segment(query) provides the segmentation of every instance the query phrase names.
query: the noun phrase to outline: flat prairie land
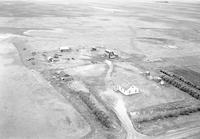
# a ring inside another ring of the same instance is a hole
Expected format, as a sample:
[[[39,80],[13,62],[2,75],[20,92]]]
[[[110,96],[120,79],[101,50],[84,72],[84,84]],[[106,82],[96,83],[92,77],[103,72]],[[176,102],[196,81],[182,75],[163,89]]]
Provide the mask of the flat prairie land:
[[[176,104],[176,102],[187,102],[191,101],[191,106],[200,102],[186,93],[168,84],[161,85],[152,78],[161,76],[160,69],[164,69],[175,73],[196,84],[200,83],[199,73],[200,61],[200,2],[178,1],[132,1],[128,0],[124,1],[110,1],[104,2],[96,1],[83,1],[77,2],[69,1],[65,2],[61,0],[57,2],[51,1],[35,0],[37,1],[0,1],[0,8],[0,103],[0,118],[2,119],[0,123],[0,138],[13,138],[15,139],[28,138],[89,139],[127,139],[144,138],[148,139],[155,138],[197,138],[200,132],[198,123],[200,119],[198,113],[165,120],[156,120],[149,122],[143,123],[141,130],[136,129],[130,113],[139,112],[146,109],[162,106],[164,110],[170,104]],[[133,85],[139,88],[142,93],[133,95],[127,96],[119,92],[115,92],[113,88],[118,85],[128,87]],[[117,56],[113,58],[109,58],[106,51],[112,50]],[[71,49],[67,52],[60,52],[59,47],[68,47]],[[150,71],[151,78],[144,75],[145,71]],[[144,132],[149,133],[149,135],[143,135]],[[162,129],[154,130],[161,127]]]

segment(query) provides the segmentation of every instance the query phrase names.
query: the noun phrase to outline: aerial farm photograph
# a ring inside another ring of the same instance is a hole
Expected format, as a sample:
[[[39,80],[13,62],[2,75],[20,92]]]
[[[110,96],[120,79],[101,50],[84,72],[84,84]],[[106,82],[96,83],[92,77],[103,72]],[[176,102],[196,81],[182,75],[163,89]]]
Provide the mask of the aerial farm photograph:
[[[0,139],[200,139],[200,0],[0,0]]]

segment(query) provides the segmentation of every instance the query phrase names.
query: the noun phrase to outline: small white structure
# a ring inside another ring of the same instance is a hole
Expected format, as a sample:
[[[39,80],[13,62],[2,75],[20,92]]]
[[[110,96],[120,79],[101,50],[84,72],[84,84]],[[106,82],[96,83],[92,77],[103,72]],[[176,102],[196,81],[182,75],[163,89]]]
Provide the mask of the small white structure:
[[[141,93],[139,89],[136,87],[132,85],[133,86],[131,86],[127,89],[122,88],[124,87],[118,86],[117,85],[116,91],[119,91],[125,95],[129,95]]]
[[[61,47],[59,48],[60,52],[67,52],[71,51],[71,48],[66,46],[67,47]]]
[[[145,72],[144,73],[145,76],[150,76],[150,71],[147,71]]]
[[[161,85],[165,85],[165,83],[162,79],[160,82]]]
[[[54,58],[50,56],[47,57],[48,62],[54,62]]]
[[[153,78],[153,82],[154,81],[158,83],[162,81],[162,78],[160,77],[154,76]]]
[[[135,111],[131,112],[130,111],[130,116],[133,117],[137,117],[135,116],[139,115],[139,113]]]

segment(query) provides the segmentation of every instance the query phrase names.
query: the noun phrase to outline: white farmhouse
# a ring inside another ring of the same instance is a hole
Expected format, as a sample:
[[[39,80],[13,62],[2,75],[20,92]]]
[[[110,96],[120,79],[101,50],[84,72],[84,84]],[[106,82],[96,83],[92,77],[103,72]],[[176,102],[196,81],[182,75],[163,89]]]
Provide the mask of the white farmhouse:
[[[139,89],[137,87],[133,86],[130,87],[130,88],[126,90],[126,94],[129,95],[136,94],[140,93]]]
[[[125,95],[129,95],[141,93],[139,89],[135,86],[131,85],[133,86],[131,86],[127,89],[122,88],[124,87],[118,86],[117,85],[116,91],[118,91]]]

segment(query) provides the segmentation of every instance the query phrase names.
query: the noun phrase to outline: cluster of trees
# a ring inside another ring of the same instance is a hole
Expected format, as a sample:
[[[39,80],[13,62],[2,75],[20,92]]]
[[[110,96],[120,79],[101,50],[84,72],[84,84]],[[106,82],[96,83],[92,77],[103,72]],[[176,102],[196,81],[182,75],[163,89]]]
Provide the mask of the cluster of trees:
[[[95,99],[91,97],[91,94],[82,92],[81,90],[79,93],[78,93],[81,99],[87,106],[95,116],[98,121],[100,121],[100,122],[104,127],[108,128],[112,128],[113,123],[112,122],[109,116],[102,110],[97,105],[99,104],[96,104],[95,100],[92,99]]]
[[[175,74],[173,74],[174,77],[187,84],[191,86],[192,87],[196,88],[196,89],[200,90],[200,86],[196,85],[191,82],[187,80],[183,77]]]
[[[176,78],[165,75],[162,75],[161,78],[166,82],[174,86],[183,91],[187,93],[193,97],[199,100],[200,100],[200,95],[199,90],[195,89],[195,88],[190,86],[185,83],[178,80]]]
[[[153,113],[154,114],[147,114],[149,113],[140,116],[135,119],[133,119],[136,123],[141,124],[147,122],[155,121],[161,119],[161,120],[164,119],[170,118],[177,117],[181,115],[188,115],[192,113],[199,112],[200,112],[200,106],[199,104],[195,105],[190,105],[181,107],[178,105],[179,106],[174,106],[174,104],[172,105],[168,105],[161,108],[161,107],[156,108],[152,109]],[[162,80],[174,86],[190,95],[195,98],[199,100],[200,100],[200,91],[199,93],[200,87],[188,81],[182,77],[178,75],[169,72],[167,71],[161,70],[159,71],[163,73],[163,75],[161,75]]]
[[[181,115],[188,115],[192,113],[199,112],[200,110],[200,105],[196,105],[196,106],[187,107],[179,109],[168,111],[166,111],[162,113],[158,112],[157,114],[150,116],[146,116],[139,118],[135,119],[135,122],[140,123],[140,124],[145,122],[149,122],[159,120],[161,119],[162,120],[170,118],[177,117]]]
[[[197,89],[200,90],[200,86],[196,85],[191,82],[187,80],[183,77],[176,74],[171,73],[167,71],[161,69],[160,72],[161,72],[166,75],[172,77],[173,77],[187,84],[188,85]]]
[[[161,69],[160,72],[171,77],[173,76],[173,74],[167,71]]]

